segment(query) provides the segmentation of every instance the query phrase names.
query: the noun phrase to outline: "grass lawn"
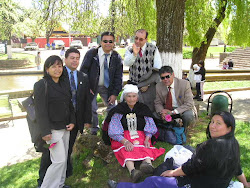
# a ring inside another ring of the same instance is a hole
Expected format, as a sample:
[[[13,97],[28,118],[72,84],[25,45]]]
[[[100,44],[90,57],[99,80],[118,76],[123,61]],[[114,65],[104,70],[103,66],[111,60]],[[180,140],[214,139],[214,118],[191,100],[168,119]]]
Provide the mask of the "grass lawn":
[[[122,168],[118,163],[113,155],[111,161],[108,165],[100,158],[93,156],[93,150],[87,146],[89,144],[83,144],[81,150],[82,150],[81,154],[77,156],[75,155],[73,156],[74,162],[74,173],[71,177],[66,180],[66,184],[72,186],[72,188],[100,188],[107,187],[106,183],[108,179],[113,179],[119,181],[130,181],[129,174],[126,168]],[[40,159],[35,159],[20,163],[10,166],[4,167],[0,169],[0,182],[1,188],[32,188],[36,187],[36,180],[38,177],[38,172]],[[236,137],[239,142],[240,146],[241,154],[241,164],[244,172],[249,182],[250,179],[250,169],[248,168],[250,165],[250,147],[248,137],[250,133],[250,122],[245,122],[237,121],[236,133]],[[195,127],[190,127],[188,133],[188,137],[187,144],[194,147],[198,144],[206,140],[205,130],[208,124],[209,120],[204,113],[199,119],[199,121]],[[155,147],[164,147],[167,151],[172,148],[172,145],[162,142],[158,142]],[[155,167],[163,162],[164,156],[162,156],[157,159],[153,163]],[[100,118],[100,123],[102,120]]]
[[[18,60],[28,59],[32,62],[36,61],[35,60],[35,55],[22,53],[12,53],[12,58],[13,60],[20,59]],[[6,60],[8,59],[8,55],[6,54],[1,54],[0,52],[0,60]]]
[[[224,52],[224,47],[216,46],[212,46],[208,48],[208,51],[206,57],[209,58],[211,53],[215,57],[216,55],[216,57],[220,55],[218,54]],[[193,48],[191,47],[183,47],[183,57],[184,59],[188,59],[192,58],[192,54]],[[117,50],[119,54],[120,54],[123,59],[124,59],[124,55],[125,55],[126,48],[120,48]],[[235,50],[237,48],[235,47],[227,47],[227,52],[231,52]]]
[[[207,90],[220,90],[230,88],[237,88],[250,87],[250,81],[219,81],[215,82],[205,82],[204,87],[205,92]]]

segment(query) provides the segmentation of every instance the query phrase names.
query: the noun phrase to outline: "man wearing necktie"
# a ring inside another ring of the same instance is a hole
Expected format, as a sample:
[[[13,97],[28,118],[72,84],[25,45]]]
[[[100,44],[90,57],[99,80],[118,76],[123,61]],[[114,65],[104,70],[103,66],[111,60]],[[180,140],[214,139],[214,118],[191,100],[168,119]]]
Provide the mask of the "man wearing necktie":
[[[172,115],[180,114],[181,118],[182,118],[184,127],[186,127],[192,123],[195,119],[196,116],[197,118],[197,113],[196,109],[194,105],[193,96],[191,89],[190,84],[187,80],[180,79],[175,77],[174,74],[172,67],[168,66],[163,66],[159,71],[160,77],[162,81],[156,85],[156,92],[155,107],[158,118],[164,120],[167,114]]]
[[[65,66],[63,72],[63,77],[67,83],[68,87],[64,89],[70,90],[72,94],[72,102],[75,109],[76,119],[76,125],[72,131],[70,131],[69,148],[68,154],[67,165],[66,178],[72,175],[73,170],[71,162],[71,155],[74,143],[77,136],[78,132],[83,133],[84,127],[90,127],[91,122],[92,118],[91,111],[91,98],[88,76],[84,73],[76,70],[79,64],[80,53],[76,48],[71,48],[66,51],[65,56]],[[41,159],[42,160],[39,172],[38,187],[41,185],[45,174],[48,167],[51,163],[49,150],[45,150]],[[64,186],[66,188],[69,186]]]
[[[109,32],[104,32],[101,36],[101,45],[97,48],[92,48],[86,53],[80,69],[83,72],[87,74],[90,82],[90,91],[92,95],[92,110],[93,122],[91,130],[91,135],[96,135],[99,128],[99,124],[97,110],[98,108],[96,99],[98,94],[100,95],[104,103],[107,107],[107,112],[116,105],[117,102],[116,99],[118,95],[122,88],[123,65],[121,57],[114,49],[113,51],[114,45],[114,40],[115,38],[113,33]]]
[[[138,29],[135,34],[135,41],[132,48],[128,48],[128,49],[125,53],[124,65],[129,66],[129,79],[128,83],[131,83],[137,85],[139,92],[139,101],[145,104],[149,107],[151,111],[154,111],[155,87],[156,83],[160,82],[158,71],[161,68],[162,64],[161,58],[157,47],[152,44],[147,42],[148,34],[147,30],[142,29]]]

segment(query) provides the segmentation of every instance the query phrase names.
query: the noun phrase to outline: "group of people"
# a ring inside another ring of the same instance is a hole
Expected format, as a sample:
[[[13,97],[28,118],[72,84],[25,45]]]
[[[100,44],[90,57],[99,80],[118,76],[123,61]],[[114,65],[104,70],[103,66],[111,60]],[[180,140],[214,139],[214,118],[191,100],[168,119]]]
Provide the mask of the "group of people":
[[[223,64],[222,69],[224,70],[229,69],[233,69],[234,64],[232,59],[228,59],[230,60],[228,62],[224,61],[223,60]]]
[[[77,69],[79,65],[80,53],[77,49],[73,48],[68,49],[65,53],[64,65],[62,60],[59,56],[53,55],[48,58],[44,64],[44,77],[34,84],[34,98],[37,121],[39,130],[42,138],[48,145],[48,149],[44,149],[42,155],[39,172],[38,187],[65,188],[69,188],[64,183],[66,178],[72,175],[71,155],[73,146],[77,136],[78,132],[83,133],[84,127],[91,127],[91,134],[96,136],[99,129],[97,95],[99,94],[107,108],[107,115],[106,119],[109,123],[108,133],[111,139],[111,146],[118,161],[123,166],[127,167],[134,182],[138,181],[143,173],[151,175],[154,169],[151,161],[154,160],[166,151],[162,148],[158,149],[152,146],[151,137],[158,131],[154,119],[165,120],[166,115],[174,115],[179,114],[183,121],[183,125],[186,127],[195,121],[196,114],[196,110],[194,106],[193,97],[189,82],[175,77],[173,69],[169,66],[162,66],[160,55],[156,46],[147,42],[147,38],[148,34],[146,30],[140,29],[135,32],[135,42],[132,48],[128,48],[125,54],[124,64],[130,67],[128,84],[124,88],[121,98],[121,102],[117,105],[117,97],[122,90],[123,78],[123,64],[121,56],[114,49],[114,43],[115,37],[113,33],[109,32],[102,33],[100,46],[97,48],[92,48],[86,53],[79,71]],[[134,161],[142,161],[139,169],[135,169]],[[183,170],[183,173],[192,173],[188,171]],[[230,128],[233,134],[234,128]],[[239,160],[234,164],[238,164]],[[228,125],[231,127],[235,125]]]

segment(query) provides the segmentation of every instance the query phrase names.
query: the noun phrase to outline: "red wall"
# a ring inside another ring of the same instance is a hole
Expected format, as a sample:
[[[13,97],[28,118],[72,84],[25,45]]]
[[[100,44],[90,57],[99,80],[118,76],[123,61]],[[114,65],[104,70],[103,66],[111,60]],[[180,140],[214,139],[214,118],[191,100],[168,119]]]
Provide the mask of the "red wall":
[[[65,44],[65,47],[69,47],[70,43],[74,38],[72,37],[68,38],[70,37],[51,37],[49,40],[50,45],[54,40],[63,40]],[[34,42],[36,42],[38,44],[39,48],[44,48],[47,43],[46,42],[46,38],[42,37],[38,37],[40,38],[36,38]],[[88,44],[91,40],[91,38],[89,37],[83,37],[85,38],[81,37],[86,40],[87,38],[87,43],[86,45],[84,41],[83,45],[85,46],[89,45]],[[32,39],[31,38],[27,38],[27,43],[30,42],[32,42]]]

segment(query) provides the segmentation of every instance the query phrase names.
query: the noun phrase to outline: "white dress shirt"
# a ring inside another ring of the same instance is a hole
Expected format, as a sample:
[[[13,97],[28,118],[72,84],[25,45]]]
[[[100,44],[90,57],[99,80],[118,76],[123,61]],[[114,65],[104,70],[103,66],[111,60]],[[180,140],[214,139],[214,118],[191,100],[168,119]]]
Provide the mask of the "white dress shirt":
[[[99,83],[98,84],[99,86],[103,86],[104,84],[104,64],[105,56],[105,52],[104,52],[102,47],[101,46],[98,50],[99,61],[100,69]],[[110,58],[112,54],[112,50],[109,54],[110,54],[107,58],[108,68],[109,66]]]

